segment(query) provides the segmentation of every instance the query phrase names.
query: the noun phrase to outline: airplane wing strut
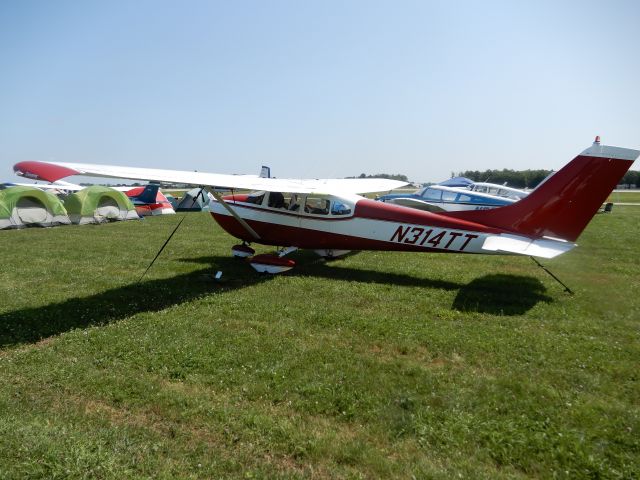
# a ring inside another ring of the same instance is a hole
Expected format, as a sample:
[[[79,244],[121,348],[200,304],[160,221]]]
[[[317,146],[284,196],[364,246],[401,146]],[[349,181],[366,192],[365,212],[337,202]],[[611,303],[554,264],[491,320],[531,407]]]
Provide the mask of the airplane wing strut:
[[[211,193],[218,202],[239,222],[256,240],[260,240],[260,236],[251,227],[247,222],[238,215],[235,211],[222,197],[214,188],[207,187],[207,191]]]

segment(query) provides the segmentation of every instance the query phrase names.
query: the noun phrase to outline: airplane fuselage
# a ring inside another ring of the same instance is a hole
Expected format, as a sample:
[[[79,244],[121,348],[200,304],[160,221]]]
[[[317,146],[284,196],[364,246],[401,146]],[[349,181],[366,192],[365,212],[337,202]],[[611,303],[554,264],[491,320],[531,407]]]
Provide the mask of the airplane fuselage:
[[[235,196],[224,199],[233,209],[261,238],[256,238],[218,202],[211,202],[211,213],[215,220],[230,234],[244,241],[279,246],[291,246],[307,249],[424,251],[451,253],[480,253],[486,237],[499,231],[482,225],[427,212],[370,200],[363,197],[352,198],[326,197],[327,201],[344,203],[351,208],[348,214],[333,215],[330,210],[320,214],[258,205],[245,201],[247,196]]]

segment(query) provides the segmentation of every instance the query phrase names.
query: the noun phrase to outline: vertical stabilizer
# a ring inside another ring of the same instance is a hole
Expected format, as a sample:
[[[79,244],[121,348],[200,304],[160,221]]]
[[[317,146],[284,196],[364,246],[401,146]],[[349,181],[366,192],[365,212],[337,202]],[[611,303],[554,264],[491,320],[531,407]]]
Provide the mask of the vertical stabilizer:
[[[151,204],[157,202],[157,195],[159,188],[159,184],[154,183],[150,183],[145,186],[143,191],[138,195],[132,198],[142,203]]]
[[[571,241],[575,241],[638,156],[640,151],[601,145],[598,136],[594,143],[548,179],[525,198],[511,205],[491,210],[452,212],[443,215],[464,219],[507,230],[533,238],[550,237]]]

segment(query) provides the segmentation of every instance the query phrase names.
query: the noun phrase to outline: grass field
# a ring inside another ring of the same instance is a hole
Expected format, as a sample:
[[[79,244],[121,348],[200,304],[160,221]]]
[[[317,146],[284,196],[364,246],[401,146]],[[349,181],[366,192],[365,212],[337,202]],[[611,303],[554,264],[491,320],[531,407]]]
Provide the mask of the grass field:
[[[576,292],[571,297],[528,258],[363,252],[328,264],[307,253],[293,254],[299,266],[290,273],[272,278],[258,275],[247,264],[228,258],[234,240],[222,232],[207,214],[191,214],[142,283],[137,280],[180,216],[106,225],[0,232],[0,478],[447,478],[640,478],[640,283],[638,279],[640,208],[616,207],[612,214],[597,215],[579,241],[580,247],[556,260],[544,262]],[[221,283],[209,278],[217,270],[224,272]]]
[[[614,202],[619,203],[617,202],[626,203],[640,203],[640,191],[636,190],[629,191],[618,191],[612,192],[608,199],[608,201]]]

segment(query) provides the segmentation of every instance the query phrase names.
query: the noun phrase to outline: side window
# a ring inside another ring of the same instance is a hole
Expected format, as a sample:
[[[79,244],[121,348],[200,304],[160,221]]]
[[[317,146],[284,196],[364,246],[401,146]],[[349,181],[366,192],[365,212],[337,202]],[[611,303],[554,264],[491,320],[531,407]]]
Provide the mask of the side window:
[[[472,197],[468,195],[464,194],[460,194],[458,198],[458,201],[461,202],[470,203],[472,199]]]
[[[347,215],[351,213],[351,209],[342,203],[337,201],[335,201],[332,206],[331,210],[331,214],[334,215]]]
[[[329,200],[322,198],[308,196],[306,199],[304,210],[306,213],[326,215],[329,213]]]
[[[427,189],[423,194],[423,198],[425,198],[425,200],[436,201],[441,201],[441,197],[442,191],[434,189]]]
[[[442,200],[445,202],[454,202],[456,198],[457,194],[457,193],[454,192],[444,191],[442,193]]]

